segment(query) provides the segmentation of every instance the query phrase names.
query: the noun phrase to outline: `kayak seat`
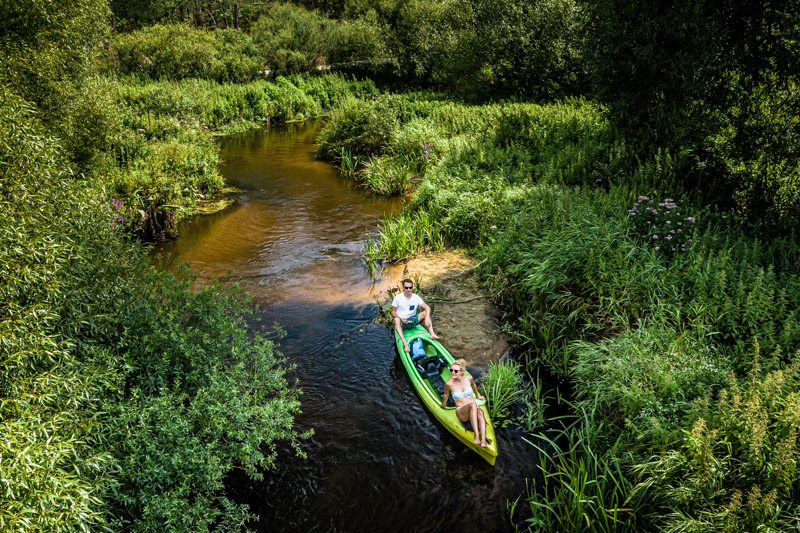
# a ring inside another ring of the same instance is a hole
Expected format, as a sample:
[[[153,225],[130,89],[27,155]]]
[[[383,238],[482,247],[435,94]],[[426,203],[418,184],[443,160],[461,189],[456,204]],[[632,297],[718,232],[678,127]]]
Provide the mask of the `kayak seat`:
[[[419,358],[413,361],[415,367],[421,377],[426,378],[428,377],[428,371],[427,369],[430,363],[436,363],[437,366],[445,364],[438,356],[424,356],[426,357]]]
[[[436,361],[428,362],[426,369],[427,378],[431,385],[438,393],[441,397],[444,393],[444,389],[445,385],[441,377],[440,372],[438,365]]]
[[[474,430],[469,420],[465,421],[461,421],[462,427],[467,431],[475,433],[474,432]]]

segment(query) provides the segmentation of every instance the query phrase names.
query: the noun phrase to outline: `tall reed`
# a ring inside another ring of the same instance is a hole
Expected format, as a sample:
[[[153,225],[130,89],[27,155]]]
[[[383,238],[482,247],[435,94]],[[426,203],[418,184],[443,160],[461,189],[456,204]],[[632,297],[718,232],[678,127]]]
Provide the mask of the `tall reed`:
[[[522,375],[518,365],[512,361],[506,361],[497,363],[490,363],[489,367],[482,380],[481,389],[486,397],[490,417],[497,422],[508,418],[515,403],[524,397],[524,392],[522,384]]]

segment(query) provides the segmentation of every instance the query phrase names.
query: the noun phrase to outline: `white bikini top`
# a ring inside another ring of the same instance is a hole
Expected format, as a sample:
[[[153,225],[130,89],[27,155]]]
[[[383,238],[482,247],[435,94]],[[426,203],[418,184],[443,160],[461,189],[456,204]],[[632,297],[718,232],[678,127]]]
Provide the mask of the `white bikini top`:
[[[469,396],[473,396],[473,391],[471,387],[467,389],[462,391],[457,391],[453,390],[451,393],[454,400],[459,400]]]

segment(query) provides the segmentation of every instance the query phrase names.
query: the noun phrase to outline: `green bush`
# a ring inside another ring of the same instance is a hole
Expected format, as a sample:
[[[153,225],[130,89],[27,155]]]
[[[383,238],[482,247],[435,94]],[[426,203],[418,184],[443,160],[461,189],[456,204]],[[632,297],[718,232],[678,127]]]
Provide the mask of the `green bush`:
[[[247,515],[246,507],[227,500],[223,480],[236,467],[257,478],[274,465],[277,442],[297,443],[291,420],[299,407],[296,388],[287,382],[271,341],[249,332],[244,318],[251,308],[243,293],[217,286],[197,291],[190,290],[192,277],[151,269],[148,251],[127,240],[118,223],[121,204],[87,180],[75,180],[56,138],[50,137],[35,117],[35,108],[4,88],[0,93],[0,325],[0,359],[4,370],[0,379],[0,476],[4,487],[0,515],[0,528],[38,532],[89,530],[178,531],[241,528]]]
[[[236,30],[222,29],[213,32],[194,28],[186,24],[158,24],[127,34],[114,35],[109,67],[123,74],[141,74],[155,79],[176,80],[187,78],[198,78],[224,82],[248,82],[257,77],[264,68],[263,59],[257,52],[248,34]]]
[[[325,28],[327,21],[317,13],[292,4],[279,3],[274,6],[254,24],[251,30],[252,39],[269,69],[279,73],[295,73],[308,71],[323,63],[324,49],[323,50]]]
[[[367,157],[380,154],[382,150],[386,145],[398,124],[398,119],[396,113],[390,106],[387,98],[380,98],[369,103],[353,97],[347,97],[331,113],[330,121],[320,133],[317,143],[317,156],[333,161],[344,147],[352,154]]]

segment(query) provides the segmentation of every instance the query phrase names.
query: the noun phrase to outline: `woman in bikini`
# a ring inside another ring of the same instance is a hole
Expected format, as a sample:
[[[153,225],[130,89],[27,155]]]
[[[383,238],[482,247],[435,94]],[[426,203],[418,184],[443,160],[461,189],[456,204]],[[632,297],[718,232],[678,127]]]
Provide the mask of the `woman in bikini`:
[[[463,422],[470,421],[475,435],[474,443],[482,447],[487,447],[485,431],[486,423],[483,412],[476,403],[474,397],[483,400],[484,396],[479,394],[473,377],[465,374],[466,360],[460,359],[453,362],[450,366],[451,379],[446,382],[441,405],[442,409],[446,406],[449,395],[452,394],[456,407],[457,417]]]

